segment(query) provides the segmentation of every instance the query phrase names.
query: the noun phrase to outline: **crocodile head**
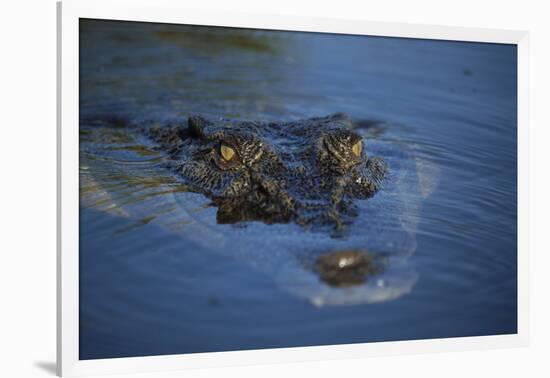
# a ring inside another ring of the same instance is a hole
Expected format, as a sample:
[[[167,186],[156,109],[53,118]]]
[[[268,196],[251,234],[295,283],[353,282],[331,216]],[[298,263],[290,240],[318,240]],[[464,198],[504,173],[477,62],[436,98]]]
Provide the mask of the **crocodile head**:
[[[221,120],[214,121],[198,116],[189,117],[187,125],[154,128],[149,131],[150,136],[168,153],[170,166],[192,190],[207,195],[218,208],[217,219],[219,223],[231,223],[250,220],[258,220],[266,223],[289,222],[293,221],[305,225],[331,225],[339,230],[356,215],[356,200],[370,198],[379,189],[387,171],[386,165],[382,159],[368,156],[365,140],[354,130],[352,121],[344,114],[335,114],[330,116],[283,123],[264,123]]]

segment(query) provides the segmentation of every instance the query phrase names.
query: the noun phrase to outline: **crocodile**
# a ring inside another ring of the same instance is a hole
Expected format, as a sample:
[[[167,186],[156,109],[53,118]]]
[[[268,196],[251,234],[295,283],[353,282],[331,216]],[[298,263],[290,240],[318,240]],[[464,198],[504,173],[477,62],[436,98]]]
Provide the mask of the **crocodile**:
[[[416,281],[416,274],[405,261],[415,248],[415,226],[420,203],[431,191],[428,177],[433,176],[407,148],[369,137],[377,131],[367,122],[356,123],[342,112],[325,116],[282,122],[260,122],[210,118],[194,114],[186,119],[141,119],[120,117],[81,119],[81,138],[93,140],[92,148],[93,166],[104,164],[104,168],[84,169],[93,180],[92,187],[99,187],[100,201],[108,211],[128,211],[120,216],[139,220],[137,226],[151,222],[160,211],[149,207],[139,196],[134,205],[127,191],[119,198],[117,187],[101,176],[103,172],[119,181],[119,177],[143,177],[143,187],[154,187],[159,166],[178,183],[178,192],[162,196],[170,213],[162,216],[164,227],[172,228],[173,223],[185,225],[179,235],[196,248],[233,257],[273,276],[278,284],[286,290],[317,305],[367,303],[393,299],[409,292]],[[98,155],[138,151],[149,151],[145,165],[152,171],[132,173],[141,166],[106,156],[98,160]],[[210,210],[197,212],[204,205],[203,198],[210,201],[207,207],[215,212],[212,220]],[[160,183],[160,193],[165,193],[167,185]]]
[[[387,166],[382,158],[368,156],[363,139],[354,129],[354,125],[350,117],[342,113],[330,115],[283,123],[268,123],[221,120],[212,120],[199,116],[190,116],[186,125],[174,125],[150,128],[147,133],[168,156],[167,166],[182,179],[191,190],[208,196],[218,208],[216,220],[220,223],[233,223],[245,221],[261,221],[267,224],[293,222],[306,226],[331,227],[341,232],[358,212],[354,200],[371,198],[380,188],[387,173]],[[365,252],[350,253],[335,251],[320,256],[316,266],[321,267],[320,274],[321,279],[331,285],[339,287],[363,283],[368,277],[376,272],[372,267],[371,256]]]

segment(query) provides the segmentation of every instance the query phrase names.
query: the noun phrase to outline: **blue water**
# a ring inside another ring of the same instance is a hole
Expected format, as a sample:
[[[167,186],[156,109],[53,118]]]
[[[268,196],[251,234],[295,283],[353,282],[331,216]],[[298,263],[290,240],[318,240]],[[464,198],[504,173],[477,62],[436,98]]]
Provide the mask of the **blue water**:
[[[514,45],[193,27],[171,25],[82,20],[80,26],[80,314],[80,359],[87,359],[433,338],[506,334],[517,332],[517,49]],[[387,160],[394,180],[372,199],[359,203],[361,212],[345,237],[336,238],[291,224],[266,225],[258,222],[233,225],[216,225],[215,211],[204,196],[189,192],[161,165],[163,156],[132,127],[97,125],[83,120],[100,115],[149,119],[184,118],[192,114],[266,121],[289,120],[325,115],[343,111],[359,122],[375,120],[378,127],[361,129],[367,152]],[[388,270],[356,288],[328,288],[308,267],[315,257],[328,250],[350,247],[386,252],[390,260]]]

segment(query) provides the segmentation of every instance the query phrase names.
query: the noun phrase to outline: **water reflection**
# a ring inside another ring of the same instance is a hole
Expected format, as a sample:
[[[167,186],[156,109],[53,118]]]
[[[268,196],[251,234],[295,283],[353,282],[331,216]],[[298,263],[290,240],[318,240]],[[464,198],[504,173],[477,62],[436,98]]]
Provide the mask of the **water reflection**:
[[[266,112],[280,114],[286,101],[278,89],[290,84],[286,70],[295,64],[296,55],[290,58],[288,50],[293,48],[295,36],[290,33],[277,34],[259,31],[233,30],[218,28],[202,28],[173,25],[105,22],[98,28],[95,21],[85,20],[81,22],[82,61],[80,82],[81,86],[81,114],[115,113],[138,114],[188,115],[191,109],[195,112],[218,117],[222,114],[238,118]],[[245,113],[237,112],[236,109],[250,110]]]

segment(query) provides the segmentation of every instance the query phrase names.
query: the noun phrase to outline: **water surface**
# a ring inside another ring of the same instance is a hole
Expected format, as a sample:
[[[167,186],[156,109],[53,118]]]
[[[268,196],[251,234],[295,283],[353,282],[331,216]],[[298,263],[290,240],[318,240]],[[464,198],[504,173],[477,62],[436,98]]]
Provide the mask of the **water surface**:
[[[85,20],[80,23],[80,359],[87,359],[382,341],[504,334],[517,332],[517,100],[516,89],[517,49],[512,45],[214,28]],[[369,154],[382,156],[389,164],[393,179],[373,199],[359,202],[361,212],[344,237],[336,238],[292,224],[267,225],[259,222],[230,225],[216,224],[216,210],[205,196],[191,192],[162,167],[163,155],[135,129],[115,121],[127,117],[148,120],[185,119],[191,114],[261,121],[293,120],[344,111],[360,123],[376,121],[376,128],[360,128]],[[308,268],[317,255],[336,248],[363,248],[388,254],[389,269],[360,286],[346,289],[328,287]],[[88,120],[104,116],[115,119],[114,125],[102,125]]]

